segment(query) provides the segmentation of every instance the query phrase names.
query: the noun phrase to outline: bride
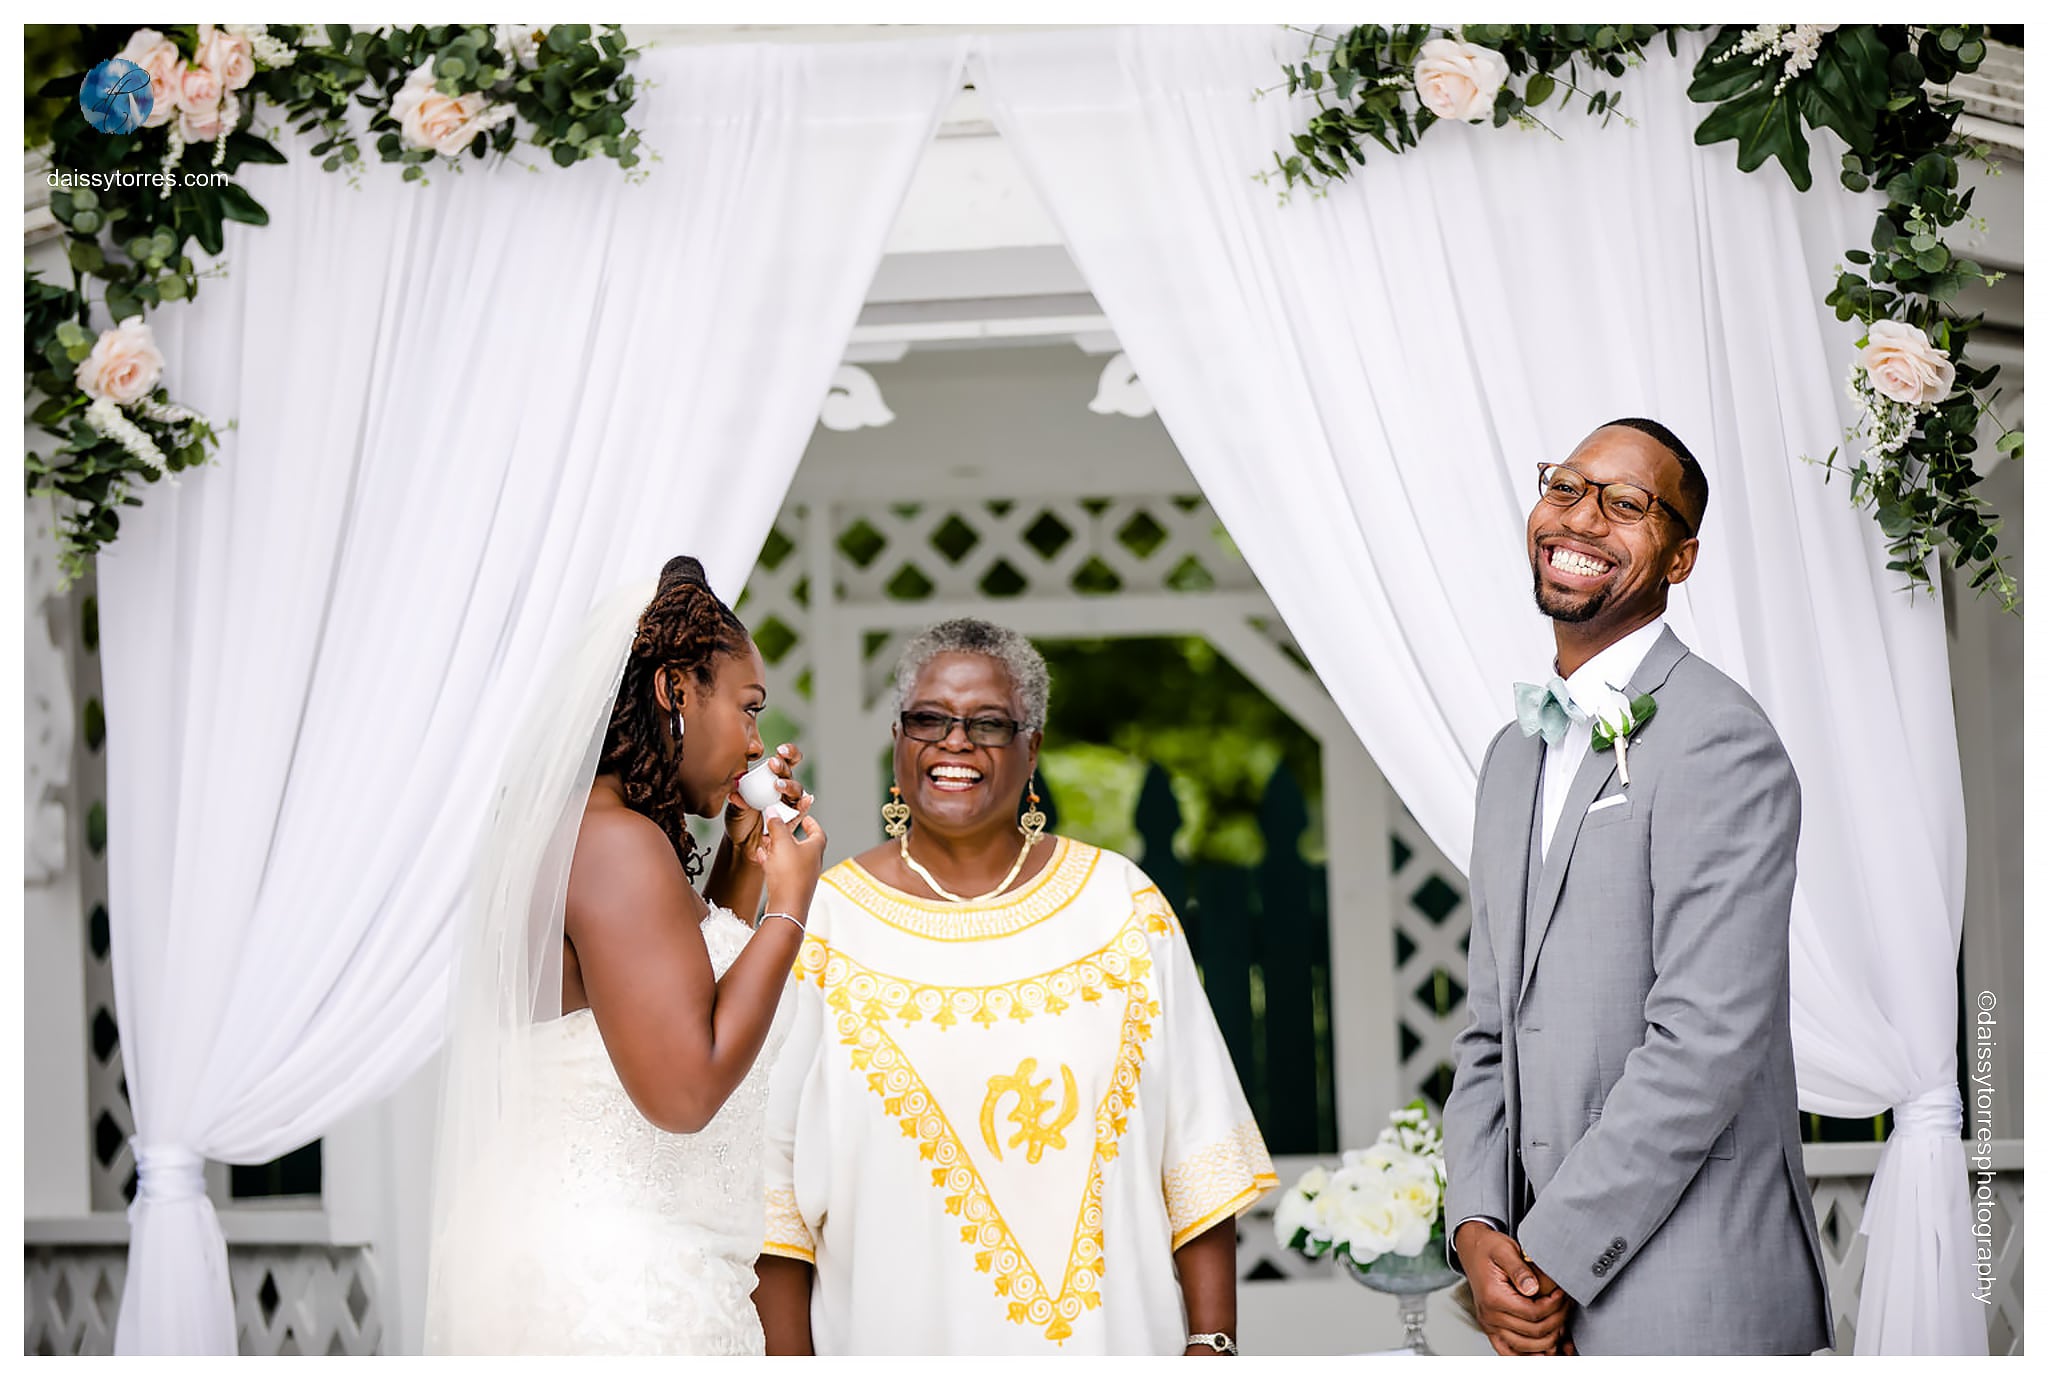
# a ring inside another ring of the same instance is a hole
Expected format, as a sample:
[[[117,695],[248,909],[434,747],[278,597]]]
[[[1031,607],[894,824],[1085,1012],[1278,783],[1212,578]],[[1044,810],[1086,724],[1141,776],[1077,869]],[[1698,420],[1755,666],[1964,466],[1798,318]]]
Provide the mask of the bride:
[[[775,759],[782,792],[802,816],[786,825],[747,808],[734,788],[762,747],[756,722],[765,702],[763,664],[743,625],[709,587],[697,561],[679,556],[665,567],[655,591],[623,590],[595,611],[511,743],[477,866],[457,983],[440,1128],[428,1283],[427,1350],[438,1353],[755,1353],[763,1351],[752,1265],[763,1235],[762,1137],[768,1067],[782,1034],[778,1002],[802,939],[826,841],[790,771],[802,755],[785,745]],[[685,816],[723,814],[726,828],[701,896],[692,884],[702,865],[686,833]],[[768,905],[758,930],[739,917],[754,915],[765,884]]]

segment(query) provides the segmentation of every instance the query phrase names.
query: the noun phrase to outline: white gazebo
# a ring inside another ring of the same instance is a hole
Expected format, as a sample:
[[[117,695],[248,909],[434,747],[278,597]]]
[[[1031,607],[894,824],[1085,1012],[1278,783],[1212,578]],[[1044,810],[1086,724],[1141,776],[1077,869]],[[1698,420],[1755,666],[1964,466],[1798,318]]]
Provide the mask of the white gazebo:
[[[745,588],[741,614],[756,631],[777,623],[770,694],[805,747],[836,857],[879,839],[875,745],[887,739],[886,673],[905,633],[939,617],[991,610],[1014,627],[1043,638],[1201,636],[1320,745],[1328,861],[1332,1092],[1341,1143],[1369,1140],[1390,1109],[1429,1088],[1461,1023],[1426,995],[1439,972],[1463,977],[1464,877],[1384,775],[1204,494],[1012,141],[998,132],[989,96],[961,88],[917,165],[811,437]],[[115,1020],[108,903],[106,745],[124,730],[103,727],[95,582],[57,594],[45,509],[31,506],[27,580],[26,1187],[27,1353],[109,1352],[124,1277],[133,1129]],[[345,1116],[320,1138],[315,1193],[282,1195],[209,1164],[206,1183],[226,1235],[243,1352],[390,1353],[418,1350],[434,1063],[389,1097]],[[1965,596],[1947,602],[1947,642],[1969,841],[1960,982],[1966,1023],[1987,991],[2002,1023],[1984,1066],[1995,1093],[1983,1121],[1965,1100],[1964,1139],[1990,1146],[1984,1219],[1994,1262],[1984,1294],[1993,1352],[2021,1351],[2022,1052],[2021,623]],[[1241,1339],[1246,1352],[1315,1354],[1388,1348],[1401,1336],[1393,1303],[1276,1247],[1266,1204],[1240,1230]],[[2018,426],[2023,383],[2020,53],[1998,50],[1968,88],[1970,133],[2000,151],[2000,175],[1980,177],[1976,210],[1989,224],[1974,257],[2011,275],[1983,297],[1977,358],[2005,365],[2006,420]],[[1865,1246],[1858,1230],[1880,1143],[1810,1143],[1807,1156],[1843,1351],[1852,1346]],[[659,45],[863,43],[901,31],[748,27],[635,29]],[[2003,464],[1984,483],[2017,561],[2024,515],[2021,466]],[[63,262],[32,160],[26,244],[31,264]],[[1481,1337],[1439,1299],[1430,1334],[1441,1351],[1483,1352]],[[1113,574],[1113,591],[1077,593],[1074,575],[1091,562]],[[1308,1163],[1299,1157],[1278,1165],[1285,1182]],[[1192,561],[1204,579],[1174,579]],[[986,593],[999,565],[1004,595]]]

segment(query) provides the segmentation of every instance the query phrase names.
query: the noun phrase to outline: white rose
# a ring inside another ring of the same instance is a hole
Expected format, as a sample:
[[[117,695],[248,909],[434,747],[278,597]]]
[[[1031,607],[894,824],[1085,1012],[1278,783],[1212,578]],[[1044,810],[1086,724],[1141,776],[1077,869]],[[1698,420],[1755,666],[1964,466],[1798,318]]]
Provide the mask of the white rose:
[[[1283,1196],[1274,1213],[1274,1226],[1276,1239],[1282,1248],[1291,1247],[1297,1232],[1306,1230],[1315,1236],[1318,1223],[1313,1200],[1298,1186]]]
[[[1630,698],[1624,689],[1604,684],[1589,692],[1580,706],[1596,725],[1603,725],[1617,736],[1634,729]]]
[[[481,94],[472,92],[454,98],[436,91],[431,61],[415,70],[394,100],[391,113],[399,120],[403,140],[414,147],[427,148],[450,158],[460,155],[479,133],[494,127],[510,113],[508,108],[491,108]]]
[[[499,24],[495,28],[494,45],[509,58],[516,68],[531,69],[537,66],[539,50],[545,36],[545,31],[531,24]]]
[[[1499,52],[1448,38],[1437,38],[1424,44],[1414,71],[1414,82],[1419,101],[1441,119],[1465,121],[1489,117],[1498,92],[1508,77],[1508,66]]]
[[[1400,1228],[1392,1202],[1358,1194],[1348,1197],[1342,1217],[1342,1224],[1351,1258],[1362,1266],[1391,1251],[1399,1240]]]
[[[80,362],[74,376],[79,387],[92,398],[126,406],[145,398],[159,383],[165,362],[154,341],[152,331],[147,323],[136,318],[101,333],[88,357]]]
[[[1859,358],[1876,391],[1895,401],[1917,407],[1938,403],[1950,396],[1954,383],[1954,366],[1945,353],[1933,345],[1923,330],[1908,323],[1886,319],[1873,323]]]
[[[144,128],[156,128],[170,121],[177,112],[177,102],[184,66],[177,47],[159,31],[145,28],[134,31],[127,44],[118,56],[139,66],[148,74],[151,82],[152,110],[144,122]]]
[[[201,24],[195,60],[198,64],[215,73],[225,90],[238,90],[247,85],[256,72],[250,39],[217,27]]]

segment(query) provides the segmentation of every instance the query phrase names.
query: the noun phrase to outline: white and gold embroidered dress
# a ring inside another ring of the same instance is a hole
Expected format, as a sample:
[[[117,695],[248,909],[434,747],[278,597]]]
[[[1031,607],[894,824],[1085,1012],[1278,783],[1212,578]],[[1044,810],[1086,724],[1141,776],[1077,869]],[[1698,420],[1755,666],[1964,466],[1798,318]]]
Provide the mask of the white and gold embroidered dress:
[[[1064,838],[1036,881],[994,902],[945,904],[887,887],[850,860],[825,873],[795,970],[797,1014],[770,1081],[765,1252],[813,1263],[812,1330],[817,1354],[1180,1353],[1186,1321],[1171,1254],[1197,1234],[1249,1207],[1277,1181],[1174,913],[1147,876],[1123,856]]]

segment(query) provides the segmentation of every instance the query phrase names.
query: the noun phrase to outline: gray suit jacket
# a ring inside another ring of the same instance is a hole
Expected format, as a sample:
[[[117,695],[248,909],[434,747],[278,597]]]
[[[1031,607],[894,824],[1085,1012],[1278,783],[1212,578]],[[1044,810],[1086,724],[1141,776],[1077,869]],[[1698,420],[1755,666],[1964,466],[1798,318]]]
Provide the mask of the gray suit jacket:
[[[1576,1301],[1568,1332],[1582,1353],[1807,1353],[1833,1344],[1820,1247],[1803,1171],[1789,1017],[1789,922],[1800,820],[1798,778],[1768,718],[1744,691],[1665,631],[1627,688],[1656,697],[1657,711],[1628,747],[1629,786],[1619,786],[1614,752],[1589,752],[1571,785],[1546,856],[1531,866],[1544,743],[1511,724],[1491,744],[1480,777],[1470,875],[1469,1025],[1457,1039],[1454,1086],[1445,1108],[1449,1222],[1485,1215],[1507,1223],[1526,1254]],[[1617,794],[1627,798],[1588,815],[1588,806]]]

